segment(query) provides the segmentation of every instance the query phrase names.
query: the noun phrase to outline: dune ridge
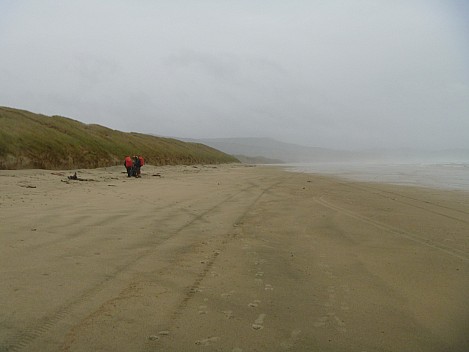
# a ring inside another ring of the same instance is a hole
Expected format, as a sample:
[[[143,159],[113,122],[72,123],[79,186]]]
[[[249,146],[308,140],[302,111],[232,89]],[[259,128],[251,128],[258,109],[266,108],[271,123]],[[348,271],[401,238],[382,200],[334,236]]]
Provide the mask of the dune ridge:
[[[0,169],[58,169],[91,168],[103,167],[121,164],[125,155],[143,155],[148,162],[154,165],[201,164],[213,164],[239,162],[236,158],[200,143],[193,143],[183,142],[176,139],[159,137],[138,133],[126,133],[95,124],[85,124],[69,118],[58,116],[47,116],[8,107],[0,107]]]

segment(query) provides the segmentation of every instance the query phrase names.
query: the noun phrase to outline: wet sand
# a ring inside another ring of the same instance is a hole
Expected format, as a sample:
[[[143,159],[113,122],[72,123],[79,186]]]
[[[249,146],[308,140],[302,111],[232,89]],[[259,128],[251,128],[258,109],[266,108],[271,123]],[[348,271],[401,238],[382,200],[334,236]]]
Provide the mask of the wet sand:
[[[78,176],[88,181],[66,180],[71,171],[58,172],[39,170],[0,172],[0,351],[375,351],[469,351],[469,193],[347,181],[327,176],[290,173],[275,168],[225,165],[219,166],[143,167],[141,179],[127,178],[122,167],[91,170],[78,170]]]

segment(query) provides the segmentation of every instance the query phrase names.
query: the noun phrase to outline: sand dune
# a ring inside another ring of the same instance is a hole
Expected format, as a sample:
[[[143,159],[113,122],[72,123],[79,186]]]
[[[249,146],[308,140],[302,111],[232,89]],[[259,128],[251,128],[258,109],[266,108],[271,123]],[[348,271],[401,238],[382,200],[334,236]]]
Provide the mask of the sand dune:
[[[70,171],[56,172],[40,170],[0,171],[0,351],[390,351],[469,351],[469,193],[353,182],[323,176],[288,173],[272,167],[220,166],[144,167],[142,179],[127,178],[120,168],[82,170],[77,173],[84,181],[67,180]]]

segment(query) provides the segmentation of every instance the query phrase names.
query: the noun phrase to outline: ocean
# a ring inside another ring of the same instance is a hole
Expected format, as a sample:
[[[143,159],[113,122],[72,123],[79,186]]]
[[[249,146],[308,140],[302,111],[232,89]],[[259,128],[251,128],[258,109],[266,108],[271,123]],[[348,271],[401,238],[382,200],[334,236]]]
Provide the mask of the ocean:
[[[389,163],[383,164],[377,163],[355,162],[343,162],[341,163],[323,163],[291,164],[281,165],[289,171],[295,172],[325,174],[336,176],[351,180],[394,184],[399,185],[406,185],[427,187],[452,190],[458,190],[469,191],[469,163]]]

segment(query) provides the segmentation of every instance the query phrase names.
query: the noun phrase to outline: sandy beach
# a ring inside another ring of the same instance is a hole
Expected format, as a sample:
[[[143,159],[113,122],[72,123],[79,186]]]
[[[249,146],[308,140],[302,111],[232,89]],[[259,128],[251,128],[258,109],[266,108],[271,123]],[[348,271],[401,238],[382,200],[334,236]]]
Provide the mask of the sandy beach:
[[[469,193],[463,192],[348,181],[328,176],[291,173],[272,167],[235,165],[159,167],[145,165],[140,179],[127,178],[122,167],[87,170],[59,171],[36,170],[0,171],[0,351],[245,351],[469,351]],[[76,171],[82,181],[66,179]]]

